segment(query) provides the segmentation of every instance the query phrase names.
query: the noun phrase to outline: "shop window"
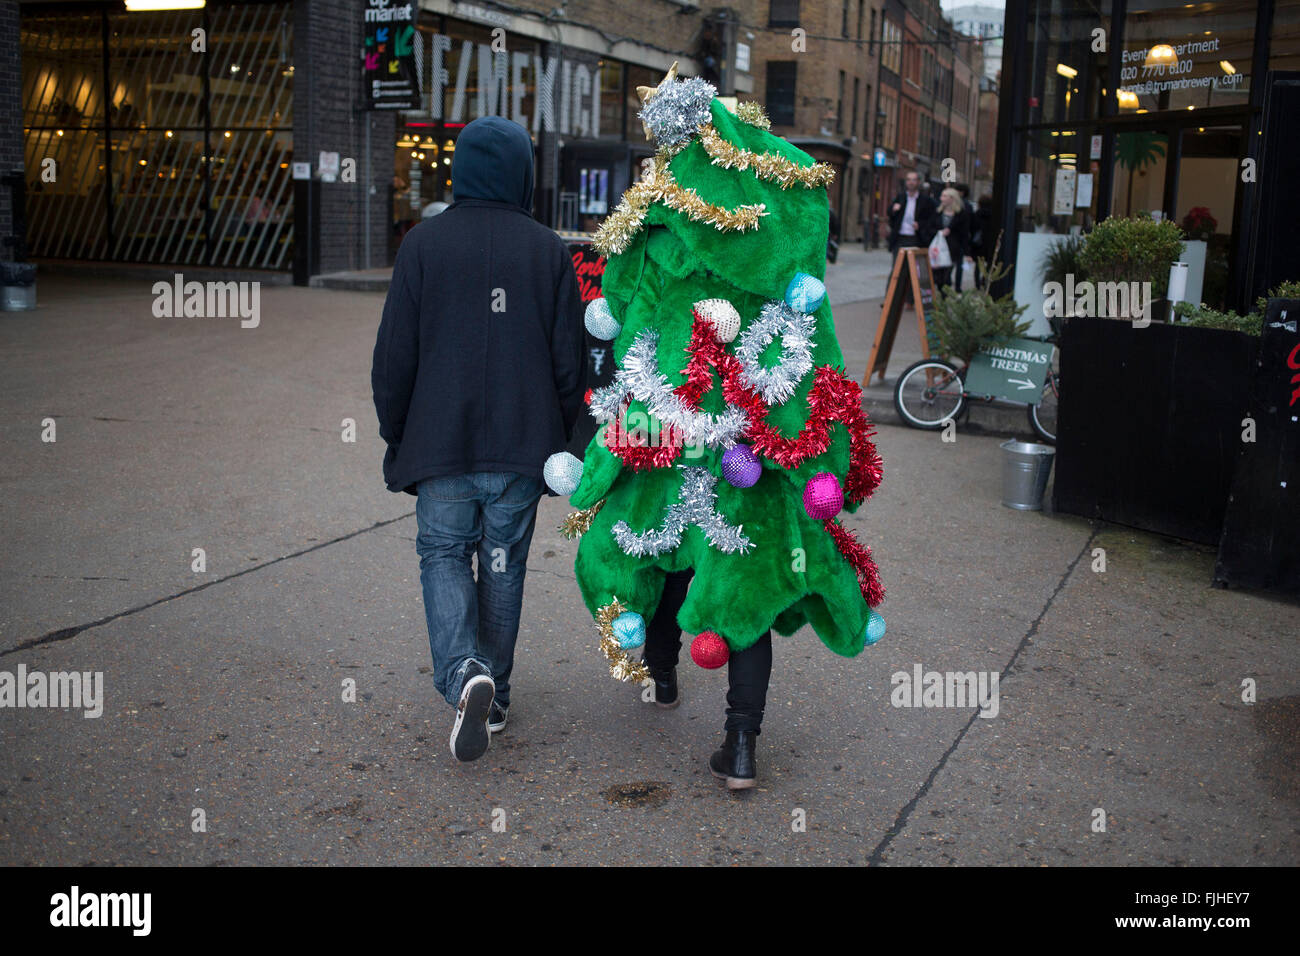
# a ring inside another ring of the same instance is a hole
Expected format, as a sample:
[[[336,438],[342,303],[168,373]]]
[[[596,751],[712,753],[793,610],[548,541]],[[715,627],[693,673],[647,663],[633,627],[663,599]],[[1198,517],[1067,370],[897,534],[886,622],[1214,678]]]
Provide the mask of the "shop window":
[[[646,143],[646,135],[638,115],[642,105],[636,91],[638,86],[656,87],[665,73],[629,63],[626,67],[628,74],[626,90],[626,126],[623,139],[630,143]]]
[[[1277,71],[1300,71],[1300,0],[1275,0],[1273,25],[1270,37],[1270,48],[1269,69]]]
[[[1025,134],[1019,172],[1029,177],[1026,196],[1016,195],[1020,231],[1062,234],[1086,230],[1095,222],[1099,204],[1096,186],[1101,160],[1091,160],[1092,128],[1077,129],[1037,130]],[[1154,173],[1163,183],[1163,172]],[[1020,179],[1015,179],[1012,186],[1020,187]]]
[[[174,38],[188,35],[193,20],[189,11],[119,12],[115,10],[45,13],[37,4],[22,10],[21,50],[26,166],[29,171],[28,246],[33,255],[138,262],[179,262],[286,270],[291,265],[293,132],[292,10],[289,3],[208,5],[208,54],[199,57]],[[41,159],[54,157],[61,174],[53,184],[41,181]]]
[[[1094,4],[1075,0],[1038,0],[1030,4],[1028,29],[1027,70],[1030,102],[1036,101],[1038,105],[1027,105],[1029,122],[1060,122],[1091,119],[1100,115],[1102,91],[1107,85],[1110,56],[1118,54],[1107,45],[1105,52],[1093,50],[1098,40],[1094,31],[1102,31],[1101,37],[1107,41],[1114,35],[1109,0]]]
[[[1256,19],[1255,5],[1225,2],[1198,3],[1193,14],[1182,8],[1171,8],[1158,0],[1135,0],[1128,7],[1118,95],[1121,113],[1159,112],[1172,110],[1189,111],[1210,107],[1248,105]]]
[[[624,65],[618,61],[604,60],[599,64],[600,74],[600,111],[599,134],[601,138],[618,139],[623,128],[623,75]]]

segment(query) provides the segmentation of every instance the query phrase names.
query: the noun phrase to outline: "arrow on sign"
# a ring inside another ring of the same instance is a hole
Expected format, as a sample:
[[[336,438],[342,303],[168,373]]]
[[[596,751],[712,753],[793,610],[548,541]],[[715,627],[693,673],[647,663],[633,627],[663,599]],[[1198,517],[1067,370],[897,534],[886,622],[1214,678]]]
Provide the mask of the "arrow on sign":
[[[1018,386],[1018,390],[1029,389],[1034,388],[1034,382],[1027,380],[1008,379],[1008,384],[1014,384]]]

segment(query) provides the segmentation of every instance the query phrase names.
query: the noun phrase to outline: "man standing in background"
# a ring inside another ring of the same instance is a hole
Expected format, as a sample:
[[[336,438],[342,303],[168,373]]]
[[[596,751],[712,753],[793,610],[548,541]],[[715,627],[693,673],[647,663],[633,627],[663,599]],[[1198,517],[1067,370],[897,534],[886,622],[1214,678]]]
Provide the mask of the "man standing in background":
[[[891,253],[896,253],[899,248],[928,246],[931,237],[928,233],[928,226],[936,210],[935,200],[921,191],[921,181],[919,173],[913,170],[905,174],[905,189],[895,197],[889,212],[890,231],[889,246]]]

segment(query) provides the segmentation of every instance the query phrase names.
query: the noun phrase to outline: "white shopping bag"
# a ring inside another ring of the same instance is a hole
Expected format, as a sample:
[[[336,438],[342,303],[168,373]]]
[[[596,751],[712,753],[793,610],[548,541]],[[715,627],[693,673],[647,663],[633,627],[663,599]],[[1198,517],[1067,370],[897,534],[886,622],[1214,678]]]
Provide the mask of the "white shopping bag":
[[[952,266],[953,262],[949,248],[945,238],[939,231],[930,244],[928,253],[931,269],[947,268]]]

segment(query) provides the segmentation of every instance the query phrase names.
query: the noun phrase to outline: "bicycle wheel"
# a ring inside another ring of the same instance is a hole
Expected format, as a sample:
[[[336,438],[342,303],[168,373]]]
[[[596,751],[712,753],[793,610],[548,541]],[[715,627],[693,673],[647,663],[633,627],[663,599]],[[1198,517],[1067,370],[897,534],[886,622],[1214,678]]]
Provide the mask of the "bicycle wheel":
[[[909,366],[899,377],[894,389],[894,404],[899,416],[909,426],[924,430],[940,430],[949,419],[956,421],[965,403],[964,389],[960,373],[954,366],[940,360],[926,359]]]
[[[1057,418],[1059,403],[1059,375],[1049,368],[1039,404],[1029,406],[1028,413],[1030,426],[1040,439],[1049,444],[1055,444],[1057,435]]]

